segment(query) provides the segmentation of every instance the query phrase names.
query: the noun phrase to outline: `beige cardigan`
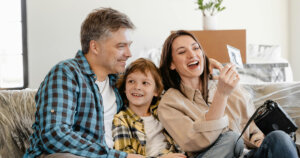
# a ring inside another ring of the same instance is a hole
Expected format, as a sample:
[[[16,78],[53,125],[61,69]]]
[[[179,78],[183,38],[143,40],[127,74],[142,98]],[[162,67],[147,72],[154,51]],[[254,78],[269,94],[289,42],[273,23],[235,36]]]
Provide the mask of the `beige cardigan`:
[[[158,116],[163,125],[173,138],[185,152],[195,152],[200,151],[206,148],[216,141],[216,140],[221,133],[227,131],[228,128],[239,133],[240,133],[254,111],[254,106],[247,92],[240,87],[237,87],[230,96],[228,100],[228,104],[226,108],[224,117],[217,120],[205,121],[205,114],[208,110],[215,92],[217,83],[210,80],[209,85],[209,91],[208,106],[203,99],[201,92],[181,84],[181,89],[185,96],[178,90],[171,88],[163,95],[158,108]],[[256,140],[249,141],[250,135],[260,134],[259,139],[263,139],[263,136],[261,132],[253,122],[243,135],[244,141],[247,147],[256,147],[253,143]]]

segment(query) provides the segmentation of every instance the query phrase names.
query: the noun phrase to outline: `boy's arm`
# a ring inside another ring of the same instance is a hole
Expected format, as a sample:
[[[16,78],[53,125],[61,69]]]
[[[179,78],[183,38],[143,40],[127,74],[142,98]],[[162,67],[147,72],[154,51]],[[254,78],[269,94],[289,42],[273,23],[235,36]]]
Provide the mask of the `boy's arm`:
[[[115,115],[113,122],[112,130],[112,134],[114,143],[114,149],[117,150],[123,151],[129,154],[140,154],[133,148],[132,144],[131,139],[131,132],[129,126],[123,118],[118,117],[118,115]]]

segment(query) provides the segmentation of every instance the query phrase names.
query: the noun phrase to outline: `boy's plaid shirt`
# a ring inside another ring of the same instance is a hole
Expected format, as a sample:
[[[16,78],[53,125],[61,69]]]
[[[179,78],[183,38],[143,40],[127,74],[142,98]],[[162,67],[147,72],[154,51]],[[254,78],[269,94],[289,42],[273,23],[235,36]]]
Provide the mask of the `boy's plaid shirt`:
[[[124,107],[125,109],[121,111],[114,117],[112,131],[114,142],[114,149],[123,151],[129,153],[135,154],[139,154],[145,156],[146,156],[146,135],[145,133],[143,120],[131,110],[127,107]],[[161,151],[159,155],[156,156],[161,156],[170,153],[182,153],[182,152],[179,147],[175,142],[169,135],[165,129],[162,131],[166,139],[167,145],[165,149]],[[157,107],[159,102],[155,103],[157,104],[151,106],[150,109],[151,114],[157,119],[158,119],[157,112]]]

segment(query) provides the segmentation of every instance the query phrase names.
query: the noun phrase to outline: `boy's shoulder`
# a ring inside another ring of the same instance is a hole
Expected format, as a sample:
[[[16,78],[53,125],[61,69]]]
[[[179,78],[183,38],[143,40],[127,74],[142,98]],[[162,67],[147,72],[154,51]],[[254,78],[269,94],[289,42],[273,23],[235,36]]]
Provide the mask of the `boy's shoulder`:
[[[128,124],[132,124],[132,123],[137,121],[141,119],[132,111],[127,107],[123,109],[117,113],[114,117],[114,122],[116,122],[118,120],[124,122],[126,122]]]

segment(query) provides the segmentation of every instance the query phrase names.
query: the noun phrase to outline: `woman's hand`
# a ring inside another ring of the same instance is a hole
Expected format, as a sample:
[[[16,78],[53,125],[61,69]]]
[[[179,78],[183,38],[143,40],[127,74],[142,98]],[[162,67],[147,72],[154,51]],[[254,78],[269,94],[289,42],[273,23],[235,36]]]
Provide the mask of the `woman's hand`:
[[[255,146],[260,147],[260,146],[264,139],[264,134],[262,133],[256,133],[258,134],[254,134],[251,138],[250,142],[254,144]]]
[[[166,155],[164,155],[158,158],[185,158],[187,157],[183,154],[179,153],[170,153]]]
[[[217,89],[217,93],[224,96],[229,96],[231,93],[236,87],[240,79],[238,74],[235,69],[235,65],[231,64],[227,64],[224,68],[222,68],[220,72],[218,84]]]
[[[214,68],[217,69],[221,72],[222,68],[223,70],[223,65],[221,63],[214,59],[213,58],[209,58],[209,64],[210,62],[209,69],[211,76],[213,74],[213,70]],[[218,79],[218,76],[213,76],[214,81],[216,79]]]

